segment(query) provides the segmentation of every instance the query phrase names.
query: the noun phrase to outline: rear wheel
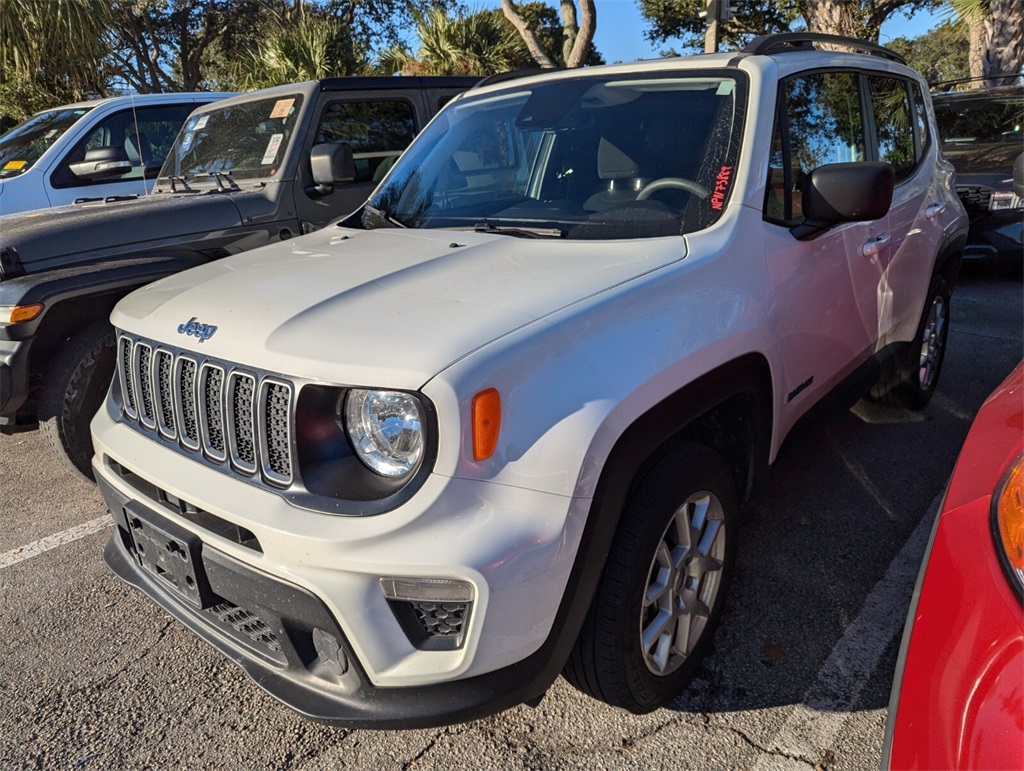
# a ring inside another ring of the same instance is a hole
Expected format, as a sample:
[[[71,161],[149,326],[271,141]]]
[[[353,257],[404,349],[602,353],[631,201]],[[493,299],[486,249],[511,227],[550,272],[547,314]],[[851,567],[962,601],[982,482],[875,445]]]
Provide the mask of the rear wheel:
[[[734,480],[721,456],[702,445],[689,444],[666,455],[651,470],[634,493],[625,510],[595,598],[564,674],[578,689],[605,702],[640,714],[666,704],[681,691],[708,650],[713,631],[723,611],[735,560],[737,504]]]
[[[93,417],[102,404],[111,381],[115,362],[115,341],[113,329],[108,323],[104,322],[88,328],[68,340],[52,361],[39,404],[40,427],[45,438],[62,461],[91,480],[93,477],[91,463],[93,448],[89,425]]]
[[[937,275],[932,281],[916,335],[907,352],[898,354],[892,361],[886,363],[879,381],[870,392],[870,398],[880,403],[915,410],[924,408],[933,395],[938,383],[947,343],[950,314],[951,291],[946,280]]]

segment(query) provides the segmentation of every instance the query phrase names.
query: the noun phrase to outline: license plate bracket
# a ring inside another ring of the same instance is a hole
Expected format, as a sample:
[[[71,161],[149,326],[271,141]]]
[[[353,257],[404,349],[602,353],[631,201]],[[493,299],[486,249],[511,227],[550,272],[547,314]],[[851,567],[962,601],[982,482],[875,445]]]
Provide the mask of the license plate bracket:
[[[201,557],[203,543],[199,538],[186,530],[129,502],[124,508],[135,557],[143,569],[160,580],[161,584],[194,607],[201,610],[216,605],[221,599],[211,590]]]

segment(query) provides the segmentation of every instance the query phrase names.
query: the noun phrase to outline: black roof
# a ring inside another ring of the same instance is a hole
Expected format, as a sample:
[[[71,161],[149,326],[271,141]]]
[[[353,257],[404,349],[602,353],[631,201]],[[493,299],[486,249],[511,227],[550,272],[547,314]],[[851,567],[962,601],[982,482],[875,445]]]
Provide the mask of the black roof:
[[[480,81],[482,77],[474,76],[455,76],[451,77],[441,76],[414,77],[402,76],[387,76],[373,77],[355,76],[323,79],[319,81],[323,91],[334,91],[358,89],[397,89],[420,88],[470,88]]]

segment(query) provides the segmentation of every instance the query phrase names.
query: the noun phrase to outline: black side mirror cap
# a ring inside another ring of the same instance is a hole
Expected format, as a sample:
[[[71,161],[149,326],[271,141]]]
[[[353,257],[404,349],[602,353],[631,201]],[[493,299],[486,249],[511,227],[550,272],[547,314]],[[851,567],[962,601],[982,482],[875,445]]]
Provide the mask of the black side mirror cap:
[[[70,164],[69,168],[77,178],[95,181],[119,176],[131,170],[132,166],[127,154],[123,147],[106,146],[90,149],[86,151],[84,160]]]
[[[1024,198],[1024,153],[1020,153],[1014,162],[1012,171],[1013,189],[1015,194],[1019,197]]]
[[[887,214],[891,205],[895,180],[895,171],[891,164],[883,162],[861,162],[828,164],[813,170],[808,177],[802,194],[804,221],[794,226],[791,231],[796,238],[803,240],[811,238],[828,229],[842,223],[878,220]]]
[[[315,192],[321,195],[326,195],[333,191],[334,185],[353,182],[356,178],[356,171],[353,154],[352,146],[347,143],[322,143],[312,146],[310,157]]]

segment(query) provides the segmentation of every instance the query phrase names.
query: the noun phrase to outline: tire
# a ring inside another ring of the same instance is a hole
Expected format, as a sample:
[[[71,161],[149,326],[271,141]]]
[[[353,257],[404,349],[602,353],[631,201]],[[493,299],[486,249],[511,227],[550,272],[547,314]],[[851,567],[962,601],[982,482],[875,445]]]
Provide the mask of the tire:
[[[42,433],[59,458],[67,465],[91,480],[93,476],[91,464],[93,449],[89,423],[102,404],[111,381],[115,363],[115,340],[113,328],[105,322],[87,328],[67,341],[51,361],[50,371],[46,376],[38,411]]]
[[[909,347],[884,364],[881,377],[869,394],[870,399],[881,404],[913,410],[923,409],[929,402],[937,386],[947,344],[949,327],[951,290],[946,280],[940,276],[935,276],[932,280],[916,335]]]
[[[570,683],[590,696],[640,715],[667,704],[682,690],[709,649],[712,635],[723,612],[735,561],[738,508],[735,483],[721,455],[701,445],[687,444],[660,459],[633,493],[624,512],[591,608],[563,674]],[[697,543],[697,559],[686,542]]]

